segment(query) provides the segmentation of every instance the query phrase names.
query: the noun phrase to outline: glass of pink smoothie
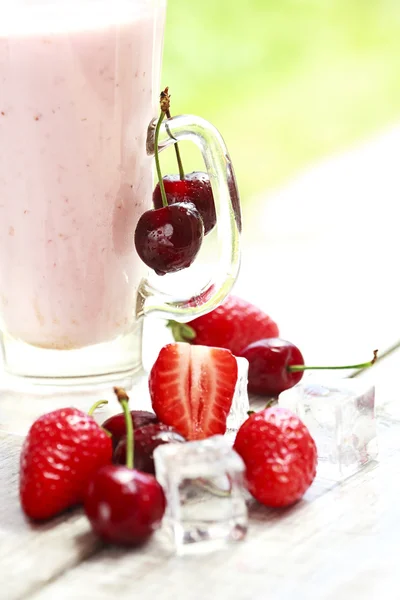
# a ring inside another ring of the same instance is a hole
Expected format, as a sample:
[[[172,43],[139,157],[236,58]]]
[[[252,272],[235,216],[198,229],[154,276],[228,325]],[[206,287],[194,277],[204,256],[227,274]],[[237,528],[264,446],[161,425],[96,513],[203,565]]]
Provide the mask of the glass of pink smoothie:
[[[5,370],[44,383],[70,383],[133,376],[141,370],[142,318],[148,314],[184,321],[214,309],[225,297],[236,279],[239,263],[239,235],[233,169],[222,138],[208,122],[193,116],[180,116],[164,121],[160,141],[160,149],[183,139],[191,139],[200,146],[211,181],[217,210],[220,260],[210,268],[208,282],[189,299],[166,294],[162,277],[149,284],[146,269],[134,249],[134,231],[140,215],[152,206],[154,121],[158,111],[165,0],[0,0],[2,11],[0,26],[0,324]]]

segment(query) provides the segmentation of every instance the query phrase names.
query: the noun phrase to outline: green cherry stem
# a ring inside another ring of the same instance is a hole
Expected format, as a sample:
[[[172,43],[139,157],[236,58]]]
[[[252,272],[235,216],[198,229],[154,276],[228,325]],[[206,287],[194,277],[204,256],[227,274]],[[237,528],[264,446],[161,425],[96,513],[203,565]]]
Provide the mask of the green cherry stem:
[[[388,356],[389,356],[394,352],[400,348],[400,340],[388,348],[384,351],[380,353],[378,357],[376,362],[381,361]],[[363,369],[358,369],[349,376],[349,378],[355,378],[359,376],[363,371]]]
[[[185,179],[185,174],[178,144],[179,143],[175,143],[174,146],[177,161],[179,173],[179,176],[182,181]],[[171,118],[171,114],[169,108],[166,112],[166,115],[169,120]]]
[[[108,401],[106,400],[101,400],[94,403],[89,410],[88,413],[89,416],[93,416],[94,413],[98,408],[108,404]]]
[[[265,409],[271,408],[272,407],[279,403],[279,398],[277,397],[271,397],[269,398],[268,398],[267,402],[264,408]]]
[[[166,114],[169,113],[170,103],[170,96],[168,92],[169,88],[167,86],[160,94],[160,105],[161,113],[156,126],[155,133],[154,143],[155,161],[158,181],[159,183],[163,207],[167,207],[168,203],[164,184],[160,165],[159,154],[159,134],[162,122]]]
[[[123,388],[114,387],[114,391],[122,407],[125,418],[126,432],[126,467],[130,469],[134,469],[134,432],[132,420],[129,410],[129,398],[126,392]]]
[[[155,160],[157,175],[159,183],[161,194],[163,207],[169,206],[168,205],[165,189],[160,165],[159,156],[158,145],[160,128],[165,115],[162,111],[158,120],[155,132],[155,142],[154,140],[155,148]]]
[[[355,369],[364,369],[372,366],[378,359],[378,350],[373,350],[373,358],[371,361],[363,363],[351,365],[337,366],[317,366],[295,365],[289,365],[286,369],[290,372],[299,372],[307,370],[332,370]]]

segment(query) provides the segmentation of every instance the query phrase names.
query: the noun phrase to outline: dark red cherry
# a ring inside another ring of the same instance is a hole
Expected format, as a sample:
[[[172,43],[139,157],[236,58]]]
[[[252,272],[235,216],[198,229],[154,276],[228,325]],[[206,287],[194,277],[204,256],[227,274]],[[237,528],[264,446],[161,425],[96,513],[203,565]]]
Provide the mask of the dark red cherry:
[[[241,356],[245,357],[249,362],[248,383],[248,391],[251,393],[273,397],[277,397],[281,392],[292,387],[300,381],[303,375],[303,371],[297,372],[291,372],[289,369],[290,365],[304,365],[304,359],[299,349],[293,343],[277,338],[269,338],[257,341],[249,345],[241,352]]]
[[[182,203],[193,203],[200,214],[204,224],[204,236],[214,228],[216,221],[216,217],[214,201],[210,181],[208,175],[203,172],[193,172],[185,175],[183,181],[178,174],[164,176],[163,180],[167,198],[169,204]],[[157,183],[153,193],[153,203],[155,208],[162,208],[162,198],[159,183]]]
[[[134,431],[134,458],[135,466],[138,470],[153,474],[155,473],[155,469],[153,455],[155,448],[163,444],[174,442],[182,443],[186,441],[175,429],[162,423],[157,423],[144,426]],[[113,461],[117,464],[126,464],[126,438],[120,439],[120,441],[114,453]]]
[[[146,211],[139,219],[135,232],[135,246],[138,254],[145,264],[151,268],[159,275],[175,272],[188,267],[192,264],[201,246],[204,234],[203,223],[199,213],[192,203],[176,203],[159,209]]]
[[[112,434],[112,440],[113,448],[115,449],[121,439],[126,436],[126,429],[124,413],[119,413],[108,418],[102,425],[102,427]],[[153,413],[148,411],[136,410],[132,410],[130,413],[134,430],[138,429],[145,425],[152,423],[158,423],[158,417]]]
[[[135,546],[146,541],[159,526],[164,515],[166,503],[163,490],[154,476],[124,466],[106,465],[101,468],[94,474],[89,483],[84,502],[84,509],[94,531],[100,538],[106,542],[123,545]]]

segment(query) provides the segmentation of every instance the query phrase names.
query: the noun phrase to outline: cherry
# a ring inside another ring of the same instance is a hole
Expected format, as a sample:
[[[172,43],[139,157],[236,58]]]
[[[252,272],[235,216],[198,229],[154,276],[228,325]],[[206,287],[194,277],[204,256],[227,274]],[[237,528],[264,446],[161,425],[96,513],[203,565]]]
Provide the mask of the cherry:
[[[183,166],[178,143],[174,143],[179,175],[168,175],[160,180],[153,192],[153,203],[155,208],[159,208],[166,205],[163,196],[163,187],[168,204],[183,203],[189,202],[195,205],[204,223],[204,236],[214,228],[216,221],[216,217],[215,208],[211,185],[208,175],[203,172],[193,172],[186,175]],[[160,99],[161,105],[167,117],[171,119],[170,106],[170,97],[168,88],[161,92]]]
[[[147,211],[140,216],[135,232],[135,246],[138,254],[145,264],[151,268],[159,275],[178,271],[191,265],[200,249],[204,233],[204,227],[200,216],[194,205],[190,203],[178,203],[158,209]]]
[[[126,436],[126,431],[125,416],[123,412],[110,417],[102,423],[102,428],[109,432],[112,436],[113,449],[116,448],[120,440]],[[132,410],[130,413],[134,430],[137,430],[143,426],[152,423],[158,423],[158,417],[153,413],[148,411],[138,410]],[[135,442],[136,440],[136,433],[135,435]]]
[[[146,541],[160,524],[164,514],[166,505],[164,492],[154,476],[133,469],[133,430],[132,421],[128,407],[128,396],[122,388],[114,388],[124,411],[126,421],[127,441],[127,459],[126,466],[114,465],[107,465],[99,469],[89,481],[84,503],[84,509],[94,531],[100,537],[107,542],[125,545],[137,545]]]
[[[90,482],[88,488],[84,505],[85,512],[95,533],[106,542],[115,543],[123,545],[136,545],[146,541],[160,524],[165,510],[165,497],[162,489],[154,476],[122,466],[114,465],[107,465],[98,470]]]
[[[170,98],[167,87],[160,95],[160,101],[161,113],[156,126],[155,135],[155,161],[162,203],[162,207],[147,211],[141,216],[137,224],[134,237],[137,253],[144,263],[151,268],[159,275],[175,272],[190,266],[194,260],[201,246],[204,234],[204,226],[201,217],[194,204],[190,202],[180,202],[169,205],[167,198],[161,171],[158,148],[160,127],[165,116],[169,111]]]
[[[169,175],[163,177],[163,181],[168,203],[169,205],[177,203],[190,203],[194,204],[200,215],[203,221],[204,227],[204,235],[207,235],[214,227],[216,223],[216,216],[213,196],[210,181],[208,175],[203,172],[193,172],[189,174]],[[153,203],[155,208],[159,208],[163,206],[160,186],[158,182],[153,193]]]
[[[330,369],[362,369],[371,366],[377,359],[377,351],[374,351],[374,356],[371,361],[356,365],[334,366],[305,366],[303,357],[299,348],[290,342],[277,338],[268,338],[251,343],[240,354],[249,361],[248,384],[248,391],[255,394],[268,396],[274,398],[284,391],[294,386],[301,380],[304,370]]]
[[[278,396],[281,392],[293,386],[301,380],[304,372],[291,372],[287,369],[289,365],[304,365],[304,359],[299,349],[293,344],[287,341],[276,338],[267,338],[252,343],[245,348],[240,354],[249,361],[248,384],[248,391],[255,394],[271,396],[272,397]]]
[[[156,447],[168,443],[175,442],[182,443],[186,441],[174,428],[161,423],[149,424],[135,430],[134,439],[134,445],[135,467],[141,471],[152,474],[156,473],[153,457],[153,453]],[[120,441],[114,453],[113,462],[119,464],[125,464],[126,460],[127,439],[123,437]]]

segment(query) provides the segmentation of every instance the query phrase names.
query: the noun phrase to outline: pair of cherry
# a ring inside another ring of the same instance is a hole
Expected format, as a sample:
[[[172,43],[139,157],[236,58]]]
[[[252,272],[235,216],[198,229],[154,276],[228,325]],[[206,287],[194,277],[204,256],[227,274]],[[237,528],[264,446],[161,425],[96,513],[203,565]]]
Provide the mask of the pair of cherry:
[[[138,254],[145,264],[151,268],[159,275],[175,272],[188,267],[192,264],[200,249],[203,239],[214,227],[216,223],[216,215],[211,185],[208,175],[202,172],[195,172],[185,175],[177,143],[175,149],[179,170],[179,175],[169,175],[162,178],[158,152],[158,139],[160,127],[165,116],[169,117],[170,98],[167,87],[161,94],[160,98],[161,112],[155,131],[155,160],[158,179],[158,183],[153,193],[153,201],[154,209],[146,211],[139,219],[135,232],[135,246]],[[232,193],[237,189],[231,181]]]
[[[154,210],[149,210],[142,214],[138,222],[135,232],[135,246],[138,254],[145,264],[152,269],[159,275],[175,272],[190,266],[199,252],[204,236],[215,227],[216,218],[213,197],[209,177],[203,172],[194,172],[187,175],[167,175],[157,185],[153,193]],[[167,205],[163,204],[162,188],[167,199]]]
[[[123,408],[123,413],[111,417],[104,422],[102,427],[110,435],[113,447],[113,464],[107,464],[95,472],[88,484],[84,505],[85,512],[96,534],[107,542],[125,545],[137,545],[145,542],[159,525],[164,514],[166,502],[162,488],[155,478],[153,454],[156,447],[164,443],[186,441],[172,428],[159,422],[155,414],[145,411],[128,411],[128,396],[122,388],[115,388],[116,395]]]

